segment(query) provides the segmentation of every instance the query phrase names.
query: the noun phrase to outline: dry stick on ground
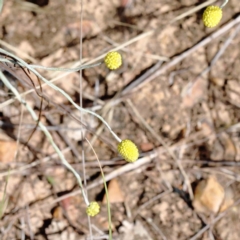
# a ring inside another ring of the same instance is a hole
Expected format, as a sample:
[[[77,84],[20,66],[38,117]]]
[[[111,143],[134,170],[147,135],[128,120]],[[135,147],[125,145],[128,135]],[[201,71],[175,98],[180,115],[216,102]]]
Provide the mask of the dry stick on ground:
[[[217,1],[215,0],[209,0],[207,1],[206,1],[190,10],[174,18],[170,23],[173,23],[186,17],[202,9],[203,8],[208,6],[209,5],[214,3],[215,2]]]
[[[126,173],[134,170],[137,169],[142,166],[150,163],[150,162],[161,154],[166,153],[166,150],[162,147],[160,147],[156,149],[147,154],[136,162],[132,164],[127,164],[105,175],[105,180],[106,182],[110,180]],[[33,213],[37,210],[39,209],[43,209],[47,207],[51,206],[67,198],[81,194],[81,190],[77,190],[75,191],[70,193],[53,200],[49,203],[31,207],[30,212]],[[27,167],[30,168],[39,164],[42,162],[44,163],[50,160],[55,157],[57,157],[56,153],[49,157],[48,157],[35,163],[35,162],[32,163],[28,166],[23,166],[23,168]],[[197,144],[201,144],[206,141],[207,141],[209,137],[213,135],[214,134],[212,134],[208,136],[208,137],[189,144],[185,144],[184,148],[187,148],[195,146]],[[88,189],[91,189],[103,184],[103,179],[99,179],[94,182],[88,185]],[[184,147],[179,143],[175,145],[170,147],[172,151]],[[11,217],[14,219],[18,218],[24,214],[23,210],[20,211],[13,216]],[[68,152],[72,149],[68,148],[64,151],[63,149],[63,154],[65,151]],[[0,222],[0,227],[3,226],[4,222],[3,220],[1,224]],[[16,172],[20,170],[18,168]]]
[[[36,167],[36,166],[47,162],[57,157],[57,154],[52,154],[52,155],[36,161],[32,163],[28,164],[12,170],[0,173],[0,178],[6,176],[14,174],[17,174],[31,168]],[[239,166],[240,162],[228,161],[219,161],[219,162],[207,160],[202,160],[198,163],[201,164],[207,164],[211,166]],[[184,148],[190,147],[196,144],[200,144],[208,140],[210,136],[215,136],[215,133],[210,134],[208,137],[197,142],[194,142],[190,144],[184,146]],[[231,126],[227,129],[218,133],[217,135],[218,135],[225,131],[233,131],[231,130],[239,127],[239,123],[235,124],[236,125]],[[194,160],[188,159],[186,159],[181,161],[188,163],[193,163]],[[63,155],[64,154],[72,150],[69,148],[62,150]],[[191,140],[198,139],[198,138],[195,133],[190,139]],[[174,150],[175,150],[179,147],[176,145],[170,147]],[[89,166],[94,166],[94,163],[90,163]],[[165,153],[167,151],[161,151],[161,153]],[[111,164],[107,162],[109,161],[105,161],[106,164]],[[161,149],[161,148],[162,147],[158,148]],[[141,161],[143,160],[142,158]]]
[[[203,47],[223,34],[228,31],[232,28],[237,24],[240,23],[240,14],[239,16],[209,36],[205,38],[201,41],[192,47],[182,53],[174,58],[170,61],[165,64],[165,65],[145,79],[139,78],[137,79],[128,86],[122,91],[122,96],[131,92],[133,92],[144,86],[145,84],[150,82],[156,78],[157,77],[163,74],[172,67],[179,63],[180,62],[191,54],[198,50],[199,48]],[[151,68],[155,68],[156,63],[155,65]],[[152,70],[150,68],[147,72]]]
[[[133,104],[131,100],[127,100],[127,102],[132,110],[140,121],[144,126],[154,137],[166,150],[169,155],[175,160],[175,162],[184,178],[188,188],[189,195],[191,200],[193,200],[194,194],[193,196],[193,192],[190,181],[181,163],[175,155],[173,151],[169,148],[162,138],[157,134],[155,132],[151,127],[150,125],[146,123],[146,122],[138,111]]]
[[[110,180],[126,173],[134,170],[144,165],[148,164],[154,159],[160,155],[167,152],[166,151],[163,147],[158,147],[158,148],[146,154],[136,162],[131,164],[127,164],[105,175],[105,180],[108,181]],[[175,150],[182,148],[187,148],[195,146],[197,144],[201,144],[208,140],[209,137],[213,135],[214,134],[211,134],[207,137],[188,144],[186,144],[183,146],[179,143],[173,146],[169,147],[172,151]],[[77,190],[73,192],[65,195],[56,200],[54,200],[52,204],[53,204],[62,200],[68,197],[73,196],[80,194],[80,190]],[[104,183],[103,182],[102,179],[99,179],[94,182],[88,185],[88,189],[92,189]]]
[[[59,156],[55,153],[50,156],[35,161],[29,164],[26,164],[20,167],[5,172],[1,172],[0,174],[0,178],[1,178],[8,175],[12,175],[19,174],[22,172],[22,174],[26,174],[26,170],[30,169],[42,164],[45,164],[51,160],[58,157]],[[202,164],[210,166],[221,167],[221,166],[232,167],[238,167],[240,166],[240,162],[232,161],[218,161],[204,160],[200,160],[199,159],[198,164]],[[121,164],[117,162],[113,162],[113,160],[108,160],[110,161],[103,161],[101,162],[103,166],[110,165],[121,165]],[[194,161],[196,160],[192,159],[184,159],[182,160],[181,160],[184,164],[195,163]],[[99,165],[98,164],[94,162],[85,163],[87,167],[96,167]],[[67,153],[71,151],[71,149],[72,148],[68,147],[62,150],[63,154]],[[210,172],[210,168],[209,170],[205,168],[204,169],[200,168],[200,170]],[[197,169],[193,168],[192,171],[198,171],[199,169],[198,167]],[[72,164],[73,167],[77,164]],[[161,152],[165,154],[166,151]],[[234,177],[228,177],[232,179]],[[233,179],[236,180],[236,178]],[[174,147],[173,150],[175,149]],[[240,182],[240,177],[239,180]]]

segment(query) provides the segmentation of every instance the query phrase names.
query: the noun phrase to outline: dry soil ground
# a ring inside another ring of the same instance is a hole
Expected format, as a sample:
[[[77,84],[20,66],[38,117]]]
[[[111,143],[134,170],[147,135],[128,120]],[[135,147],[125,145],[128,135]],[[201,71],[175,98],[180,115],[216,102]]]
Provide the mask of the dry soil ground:
[[[240,240],[240,170],[240,141],[239,136],[240,104],[240,27],[239,22],[240,0],[230,0],[224,9],[222,22],[214,29],[204,28],[201,18],[204,7],[196,11],[197,6],[204,4],[204,0],[109,0],[82,0],[83,6],[78,1],[62,0],[36,1],[8,0],[4,5],[0,18],[1,47],[17,55],[29,63],[51,67],[68,67],[79,65],[80,54],[84,64],[100,62],[108,51],[118,46],[123,58],[123,66],[116,71],[109,71],[103,64],[82,71],[82,91],[79,84],[79,72],[71,73],[55,82],[79,104],[82,93],[83,106],[101,115],[121,139],[132,139],[140,149],[140,157],[137,164],[126,164],[118,155],[116,148],[117,143],[106,127],[89,114],[82,115],[84,126],[81,134],[80,112],[64,97],[46,85],[38,96],[35,91],[24,97],[37,114],[41,113],[40,119],[48,128],[57,144],[73,167],[85,178],[89,199],[98,201],[102,212],[89,222],[85,212],[85,205],[75,177],[61,163],[42,131],[38,128],[28,142],[29,137],[36,124],[24,107],[16,101],[3,105],[14,96],[0,81],[0,170],[1,204],[0,239],[67,239],[108,239],[108,222],[106,202],[100,171],[94,154],[85,138],[90,141],[100,161],[109,184],[113,235],[113,239],[130,240],[166,239],[171,240],[203,239],[216,240]],[[27,72],[15,65],[1,63],[1,67],[8,79],[21,93],[33,88],[32,83],[23,80]],[[48,80],[64,73],[39,69]],[[44,93],[43,107],[41,107],[41,97]],[[220,5],[222,1],[208,1]],[[203,190],[195,186],[203,184]],[[201,199],[201,191],[207,191]]]

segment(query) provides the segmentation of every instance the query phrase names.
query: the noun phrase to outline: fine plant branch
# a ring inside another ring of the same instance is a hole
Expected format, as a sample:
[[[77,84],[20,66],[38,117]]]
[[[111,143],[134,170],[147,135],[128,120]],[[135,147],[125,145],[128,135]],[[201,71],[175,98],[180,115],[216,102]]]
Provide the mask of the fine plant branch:
[[[83,190],[82,181],[80,176],[72,166],[68,163],[60,149],[58,148],[53,139],[50,133],[44,125],[39,120],[38,124],[46,136],[56,152],[60,158],[63,164],[64,165],[73,173],[76,178],[81,189],[81,192],[85,201],[86,205],[89,205],[89,202],[85,193]],[[33,119],[37,122],[38,121],[38,117],[33,110],[24,99],[22,99],[19,93],[16,89],[16,88],[12,86],[12,85],[0,70],[0,77],[5,86],[11,90],[21,104],[23,104],[31,115]]]
[[[107,122],[99,115],[89,110],[82,108],[74,102],[72,98],[62,89],[58,87],[49,81],[40,74],[33,68],[28,64],[20,58],[19,58],[13,54],[10,53],[2,49],[0,49],[0,53],[11,57],[15,59],[21,63],[23,67],[25,67],[31,71],[32,72],[49,86],[55,90],[59,92],[76,108],[80,111],[88,113],[93,115],[99,119],[108,129],[115,139],[119,142],[121,142],[121,140],[113,131]],[[1,108],[1,104],[0,106]],[[20,95],[19,96],[20,98]]]
[[[80,71],[81,70],[90,68],[98,66],[102,63],[100,62],[97,63],[85,65],[81,65],[74,68],[65,68],[51,67],[47,67],[39,65],[35,65],[29,64],[27,65],[35,69],[41,69],[51,71],[70,72],[68,73]],[[18,62],[8,59],[0,57],[0,62],[3,62],[11,64],[18,65],[23,67],[26,65],[24,65],[19,62]],[[18,67],[16,66],[15,66],[13,67]]]
[[[15,98],[11,98],[13,99],[10,99],[0,104],[0,109],[1,109],[11,104],[15,101]],[[54,82],[60,79],[69,75],[72,71],[68,71],[63,74],[54,78],[51,80],[50,81],[50,82]],[[34,92],[34,91],[39,89],[40,87],[41,86],[36,86],[36,89],[33,88],[20,94],[21,97],[28,95],[30,93]],[[84,69],[89,68],[97,66],[102,63],[95,63],[97,64],[87,65],[83,65],[81,66],[83,70]],[[15,75],[13,69],[11,72],[15,77],[19,79],[19,77]],[[47,86],[47,85],[45,82],[43,85],[42,83],[42,87]],[[8,70],[6,71],[10,71],[12,69],[8,67]],[[18,63],[20,66],[22,65],[18,62]],[[4,70],[6,68],[5,66]]]

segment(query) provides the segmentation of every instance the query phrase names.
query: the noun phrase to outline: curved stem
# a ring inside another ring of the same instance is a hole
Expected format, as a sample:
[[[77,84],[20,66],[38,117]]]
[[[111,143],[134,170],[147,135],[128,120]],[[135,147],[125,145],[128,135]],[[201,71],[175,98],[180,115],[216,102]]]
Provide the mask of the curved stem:
[[[225,0],[221,6],[219,7],[221,8],[225,7],[225,6],[228,2],[228,0]]]
[[[50,133],[44,125],[40,122],[38,122],[39,127],[40,127],[48,139],[54,149],[59,156],[63,164],[64,165],[73,173],[77,180],[79,184],[84,200],[87,206],[89,205],[89,202],[87,197],[84,191],[81,178],[80,176],[72,166],[68,163],[63,154],[56,144],[55,143]],[[16,97],[20,103],[24,105],[31,115],[34,120],[37,121],[38,121],[38,117],[37,116],[33,110],[24,99],[22,99],[19,93],[16,89],[16,88],[12,86],[12,85],[7,79],[4,74],[0,71],[0,78],[2,81],[6,86],[6,87],[10,89]]]
[[[115,139],[119,142],[121,142],[121,140],[113,131],[107,122],[99,115],[89,110],[82,108],[74,102],[72,98],[63,90],[52,83],[45,78],[37,71],[32,67],[20,58],[12,54],[5,50],[0,48],[0,53],[2,53],[11,57],[15,59],[22,64],[22,66],[27,68],[37,76],[49,86],[59,92],[67,99],[72,103],[72,105],[80,111],[85,112],[91,114],[96,117],[101,121],[103,122],[103,123],[108,129]]]

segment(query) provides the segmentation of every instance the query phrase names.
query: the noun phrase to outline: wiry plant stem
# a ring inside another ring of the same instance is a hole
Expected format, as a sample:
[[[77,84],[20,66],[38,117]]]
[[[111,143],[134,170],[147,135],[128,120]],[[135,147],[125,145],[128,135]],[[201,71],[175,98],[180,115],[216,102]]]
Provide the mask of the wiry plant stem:
[[[221,6],[219,7],[221,8],[225,7],[225,6],[228,2],[228,0],[225,0]]]
[[[1,49],[0,48],[0,53],[2,53],[11,57],[15,59],[20,62],[21,65],[22,63],[22,66],[27,68],[37,76],[49,86],[54,89],[61,93],[64,97],[70,101],[73,105],[75,107],[80,111],[88,113],[93,115],[103,122],[115,139],[119,142],[121,142],[121,140],[113,131],[107,122],[99,115],[89,110],[82,108],[74,102],[72,98],[63,90],[52,83],[50,82],[40,74],[32,67],[20,58],[19,58],[13,54],[12,54],[5,50]],[[22,97],[19,94],[20,98]]]
[[[42,130],[46,136],[56,152],[59,156],[63,164],[64,165],[73,173],[77,180],[81,189],[82,194],[85,202],[88,207],[89,203],[89,202],[85,193],[83,189],[81,177],[80,176],[76,171],[67,161],[61,151],[57,146],[54,141],[50,133],[44,125],[39,121],[38,125]],[[24,99],[22,99],[19,93],[16,88],[12,86],[12,85],[0,70],[0,77],[2,81],[6,86],[6,87],[10,89],[16,97],[20,103],[24,105],[35,121],[38,121],[38,117],[37,116],[33,110]]]

